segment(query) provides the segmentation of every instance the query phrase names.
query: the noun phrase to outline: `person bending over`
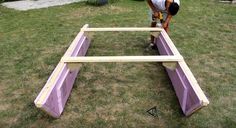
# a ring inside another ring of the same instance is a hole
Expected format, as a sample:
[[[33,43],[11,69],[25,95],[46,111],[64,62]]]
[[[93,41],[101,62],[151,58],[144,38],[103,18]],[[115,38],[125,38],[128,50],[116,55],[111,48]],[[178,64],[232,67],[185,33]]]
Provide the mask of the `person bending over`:
[[[158,22],[159,22],[159,26],[162,26],[168,34],[169,30],[169,24],[172,17],[173,16],[177,14],[179,10],[180,2],[179,0],[146,0],[150,8],[151,14],[151,27],[156,27],[157,23]],[[151,38],[150,47],[155,48],[154,40],[154,36],[151,35]]]

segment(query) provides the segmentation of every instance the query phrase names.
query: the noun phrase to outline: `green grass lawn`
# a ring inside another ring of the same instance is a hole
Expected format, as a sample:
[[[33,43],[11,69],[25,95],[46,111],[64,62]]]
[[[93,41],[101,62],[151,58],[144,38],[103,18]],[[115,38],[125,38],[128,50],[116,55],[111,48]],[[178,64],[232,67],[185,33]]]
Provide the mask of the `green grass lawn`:
[[[0,127],[53,127],[57,128],[62,127],[177,127],[195,128],[204,127],[225,128],[236,127],[236,23],[236,5],[218,3],[218,0],[189,0],[181,1],[181,8],[179,14],[175,16],[170,27],[171,31],[170,36],[173,41],[180,52],[184,57],[191,70],[210,101],[209,106],[202,109],[196,113],[189,117],[185,117],[182,112],[169,79],[163,67],[158,63],[92,63],[83,65],[61,118],[57,119],[53,119],[40,110],[35,107],[33,101],[39,93],[51,73],[74,38],[84,24],[90,24],[90,27],[145,27],[149,25],[147,4],[143,1],[121,0],[120,2],[100,7],[89,6],[84,3],[76,3],[68,5],[43,9],[20,12],[0,6],[0,62],[1,66],[0,75]],[[149,33],[142,32],[118,33],[113,32],[109,33],[94,33],[92,42],[87,55],[93,56],[98,55],[151,55],[158,53],[155,51],[146,51],[145,48],[148,44],[149,38]],[[158,117],[153,117],[145,112],[153,106],[157,106],[158,110]]]

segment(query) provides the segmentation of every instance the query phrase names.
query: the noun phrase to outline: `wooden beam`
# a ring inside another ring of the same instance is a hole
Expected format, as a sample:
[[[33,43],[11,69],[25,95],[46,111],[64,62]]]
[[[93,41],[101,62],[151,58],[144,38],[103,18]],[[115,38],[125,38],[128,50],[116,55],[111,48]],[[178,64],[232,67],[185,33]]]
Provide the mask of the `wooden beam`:
[[[146,27],[140,28],[132,27],[128,27],[126,28],[81,28],[81,31],[92,32],[101,31],[105,31],[103,32],[108,31],[159,31],[160,32],[164,30],[161,28]]]
[[[160,33],[160,32],[153,31],[155,32],[151,32],[151,35],[157,38],[158,38],[158,37]]]
[[[181,61],[183,62],[179,62],[180,67],[182,68],[184,73],[186,76],[186,77],[193,85],[192,87],[193,89],[201,100],[201,102],[203,106],[207,106],[209,103],[209,101],[200,87],[197,81],[193,75],[191,71],[187,65],[185,61]]]
[[[186,116],[188,116],[195,112],[197,110],[209,104],[209,101],[197,82],[191,71],[184,60],[182,61],[177,62],[177,66],[172,63],[164,62],[163,64],[166,68],[166,70],[174,88],[180,104],[183,111]],[[155,40],[155,42],[161,55],[167,55],[171,56],[175,55],[176,56],[180,55],[180,54],[174,44],[169,37],[165,31],[162,31],[160,35]],[[172,66],[173,68],[175,70],[172,70]]]
[[[66,63],[60,62],[58,64],[48,79],[45,85],[37,97],[34,101],[35,105],[39,108],[46,112],[50,115],[56,118],[59,118],[63,110],[72,88],[73,84],[78,72],[78,70],[74,70],[72,71],[71,72],[69,68],[67,68]],[[85,55],[90,43],[86,38],[84,35],[84,32],[79,32],[76,37],[71,44],[64,55],[68,57],[73,56],[83,56]],[[89,27],[88,26],[88,25],[84,25],[83,28]],[[75,68],[78,69],[78,67]]]
[[[192,82],[194,86],[192,86],[193,90],[198,93],[196,93],[201,100],[202,98],[202,104],[203,106],[207,106],[209,104],[209,100],[208,100],[200,87],[197,82],[191,71],[185,62],[186,61],[181,61],[183,62],[179,62],[179,64],[184,73],[185,74],[187,79],[191,81],[191,84]],[[176,56],[180,55],[180,54],[174,44],[171,40],[167,33],[164,31],[162,31],[162,34],[166,40],[166,43],[174,54],[174,55],[178,55]]]
[[[233,3],[231,4],[236,3],[236,0],[222,0],[218,2],[225,3]]]
[[[184,60],[182,56],[98,56],[91,56],[89,57],[63,57],[61,60],[61,62],[70,63],[74,63],[91,62],[176,62]]]
[[[169,36],[166,32],[167,31],[162,31],[161,33],[163,37],[166,41],[166,46],[167,44],[174,56],[175,55],[180,55],[179,51],[177,49],[172,41]],[[157,43],[156,45],[158,45]]]
[[[162,65],[166,68],[170,69],[171,70],[175,70],[177,66],[177,62],[163,62]]]

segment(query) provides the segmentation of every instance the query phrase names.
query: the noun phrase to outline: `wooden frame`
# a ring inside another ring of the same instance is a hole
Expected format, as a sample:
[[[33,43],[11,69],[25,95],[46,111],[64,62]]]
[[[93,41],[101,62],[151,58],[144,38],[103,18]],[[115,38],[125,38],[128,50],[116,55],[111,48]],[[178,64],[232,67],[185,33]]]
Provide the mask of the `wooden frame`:
[[[72,89],[74,81],[79,71],[80,67],[80,63],[89,62],[162,62],[171,80],[183,111],[186,116],[190,115],[199,109],[209,104],[209,102],[184,60],[165,31],[161,28],[88,28],[88,25],[84,25],[81,30],[76,37],[52,73],[47,82],[37,97],[34,102],[36,106],[55,118],[59,118],[63,111],[64,107]],[[95,56],[91,57],[84,57],[86,53],[90,43],[90,39],[86,36],[85,32],[100,32],[103,31],[149,31],[155,34],[155,42],[161,55],[159,56],[105,56],[99,57]]]

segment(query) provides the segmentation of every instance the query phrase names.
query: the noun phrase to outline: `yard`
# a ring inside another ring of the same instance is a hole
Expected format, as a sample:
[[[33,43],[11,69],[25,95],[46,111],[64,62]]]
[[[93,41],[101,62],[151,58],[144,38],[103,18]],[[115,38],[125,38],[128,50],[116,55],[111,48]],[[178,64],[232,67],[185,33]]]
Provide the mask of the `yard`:
[[[0,6],[0,62],[1,66],[0,75],[0,127],[43,127],[53,127],[57,128],[64,127],[179,127],[187,128],[212,127],[216,128],[229,127],[236,127],[236,26],[236,5],[219,3],[217,0],[182,0],[180,11],[172,20],[170,36],[196,78],[200,86],[209,99],[210,104],[189,117],[185,117],[182,112],[179,103],[169,79],[164,69],[160,63],[94,63],[84,64],[77,78],[62,116],[58,119],[51,118],[47,114],[36,108],[33,102],[62,56],[83,25],[88,24],[92,27],[145,27],[149,26],[148,13],[148,7],[145,1],[121,0],[118,2],[99,7],[90,6],[83,2],[44,9],[25,11],[17,11]],[[145,50],[149,42],[149,32],[115,32],[105,33],[92,33],[93,40],[87,54],[88,56],[104,55],[152,55],[159,53],[153,50]],[[151,116],[146,111],[155,106],[158,108],[158,117]]]

